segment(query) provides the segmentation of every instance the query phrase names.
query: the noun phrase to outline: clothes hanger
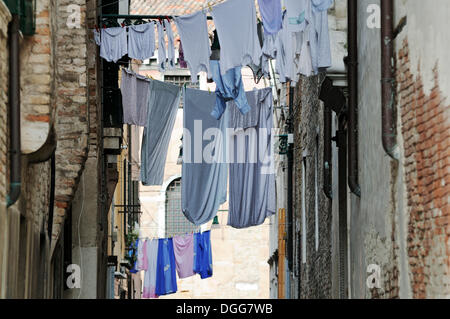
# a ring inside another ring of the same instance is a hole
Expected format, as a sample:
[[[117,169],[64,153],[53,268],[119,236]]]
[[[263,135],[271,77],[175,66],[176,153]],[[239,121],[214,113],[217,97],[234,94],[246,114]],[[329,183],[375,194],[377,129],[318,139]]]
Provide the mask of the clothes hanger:
[[[147,23],[142,19],[137,19],[134,23],[134,25],[139,25]]]
[[[131,20],[127,18],[127,19],[124,20],[123,23],[125,26],[128,26],[133,24]]]

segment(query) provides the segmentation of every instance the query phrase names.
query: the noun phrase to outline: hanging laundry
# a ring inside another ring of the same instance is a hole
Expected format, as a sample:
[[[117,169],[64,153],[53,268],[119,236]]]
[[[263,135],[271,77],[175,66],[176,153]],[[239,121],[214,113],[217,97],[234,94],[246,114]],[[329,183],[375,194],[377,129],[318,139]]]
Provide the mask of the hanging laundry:
[[[156,272],[156,276],[155,295],[161,296],[177,292],[176,270],[176,266],[174,253],[173,246],[173,242],[172,238],[164,239],[159,239],[158,246],[157,263]]]
[[[141,163],[140,156],[141,148],[141,144],[143,133],[143,127],[134,125],[131,125],[131,158],[130,163],[131,161],[131,177],[133,181],[140,181],[140,171]]]
[[[147,261],[144,257],[145,255],[144,251],[146,250],[146,241],[144,240],[139,240],[138,243],[137,256],[136,265],[136,269],[139,270],[146,270],[147,268]]]
[[[211,78],[209,59],[211,52],[208,35],[207,22],[207,18],[204,12],[201,11],[193,14],[181,16],[174,18],[174,21],[177,27],[183,47],[184,57],[191,74],[191,83],[198,83],[197,74],[202,71],[207,72],[209,78]]]
[[[143,76],[122,68],[121,77],[121,85],[120,87],[122,95],[123,115],[123,122],[126,124],[131,124],[141,126],[146,126],[147,122],[149,92],[150,80]]]
[[[317,12],[327,10],[330,8],[333,2],[333,0],[312,0],[312,6],[313,10]]]
[[[268,74],[268,58],[262,54],[260,59],[259,64],[258,64],[251,63],[247,66],[252,70],[254,81],[257,85],[263,76]],[[263,26],[261,22],[258,22],[257,27],[257,32],[260,45],[261,46],[263,46],[264,39],[264,35]]]
[[[127,37],[126,28],[118,27],[114,27],[110,28],[105,28],[101,30],[101,39],[100,56],[109,62],[113,62],[115,63],[121,58],[128,53],[127,44]]]
[[[292,32],[296,32],[303,31],[305,27],[305,17],[306,13],[307,3],[312,0],[285,0],[287,16],[287,29]]]
[[[151,58],[154,54],[155,48],[155,24],[153,21],[151,22],[138,25],[130,25],[128,28],[128,57],[139,60],[143,60]]]
[[[166,58],[167,60],[166,51],[166,44],[164,34],[164,25],[162,21],[158,23],[157,22],[158,40],[158,55],[159,71],[163,73],[166,69]]]
[[[281,0],[258,0],[259,9],[262,19],[264,27],[264,31],[265,35],[276,34],[282,27],[282,15]]]
[[[158,249],[159,243],[158,239],[151,239],[147,244],[147,254],[148,266],[146,271],[144,275],[143,294],[143,298],[158,298],[155,292],[156,286],[157,263],[158,257]]]
[[[253,0],[229,0],[216,5],[212,9],[212,14],[219,37],[220,47],[220,63],[222,76],[229,70],[239,66],[245,66],[253,62],[256,65],[260,63],[260,59],[262,52],[257,33],[256,12],[255,5]]]
[[[330,40],[329,36],[328,21],[328,8],[332,5],[332,0],[313,0],[311,3],[310,8],[307,15],[311,21],[311,27],[309,35],[312,65],[315,74],[324,69],[331,67],[332,63],[331,58]]]
[[[174,251],[175,258],[176,264],[176,268],[178,275],[180,279],[192,276],[194,275],[193,267],[194,257],[194,234],[187,234],[173,237]]]
[[[130,273],[136,273],[140,270],[137,269],[138,264],[138,260],[137,259],[138,253],[139,239],[137,239],[133,244],[132,242],[131,247],[129,247],[128,254],[129,257],[133,257],[133,255],[136,256],[135,262],[133,264],[131,270],[130,268]]]
[[[246,97],[243,84],[241,71],[241,67],[237,67],[229,70],[223,75],[221,74],[220,67],[220,62],[215,60],[210,60],[210,67],[212,74],[212,78],[216,84],[216,91],[215,89],[216,99],[215,106],[210,115],[219,120],[224,112],[226,107],[226,101],[235,100],[240,111],[244,114],[250,110]]]
[[[313,28],[313,26],[308,24],[304,33],[303,34],[303,39],[301,47],[301,53],[299,61],[299,69],[298,73],[305,76],[310,76],[314,74],[314,72],[312,62],[311,52],[310,41],[309,42],[310,36],[310,31],[309,33],[310,28]]]
[[[184,52],[182,47],[182,43],[180,40],[179,49],[179,67],[182,68],[187,68],[187,64],[185,60],[184,59]]]
[[[202,233],[194,233],[194,267],[193,271],[200,275],[201,279],[212,277],[213,273],[212,249],[211,242],[211,231],[209,230]]]
[[[226,111],[219,121],[209,115],[214,105],[216,95],[207,91],[185,88],[183,92],[184,117],[183,122],[184,126],[183,145],[182,184],[181,196],[182,200],[182,210],[187,219],[196,225],[201,225],[211,220],[216,214],[220,205],[226,201],[227,191],[227,169],[225,148],[226,144],[225,128],[227,121]],[[205,133],[212,132],[215,128],[216,136],[207,136],[203,139]],[[213,158],[207,158],[209,154]]]
[[[293,87],[299,78],[298,71],[298,65],[300,57],[300,51],[302,40],[302,32],[292,32],[287,28],[288,23],[287,15],[286,11],[283,15],[283,28],[278,32],[276,42],[276,73],[279,74],[279,82],[284,83],[290,80]]]
[[[272,88],[259,89],[247,92],[247,98],[252,109],[259,108],[259,118],[256,123],[257,111],[244,115],[237,112],[233,101],[230,101],[228,107],[231,113],[233,108],[235,115],[230,117],[229,128],[235,128],[234,133],[230,138],[229,152],[232,154],[229,166],[230,172],[228,225],[238,229],[262,224],[267,217],[274,214],[276,210],[275,191],[275,177],[273,169],[272,128],[273,123],[272,112]],[[238,118],[252,116],[252,120]],[[236,128],[242,124],[243,128]]]
[[[168,40],[167,50],[168,50],[167,54],[168,62],[167,60],[168,66],[167,64],[168,69],[173,69],[175,66],[175,58],[174,37],[173,33],[172,26],[169,20],[164,20],[164,25],[166,32]]]
[[[180,100],[180,91],[179,87],[172,84],[163,82],[153,79],[150,83],[148,105],[147,125],[144,130],[143,134],[141,152],[141,180],[143,185],[162,185],[164,176],[164,171],[168,147],[174,124]]]
[[[93,29],[94,39],[94,40],[97,45],[97,46],[101,46],[101,37],[100,32],[95,29]]]

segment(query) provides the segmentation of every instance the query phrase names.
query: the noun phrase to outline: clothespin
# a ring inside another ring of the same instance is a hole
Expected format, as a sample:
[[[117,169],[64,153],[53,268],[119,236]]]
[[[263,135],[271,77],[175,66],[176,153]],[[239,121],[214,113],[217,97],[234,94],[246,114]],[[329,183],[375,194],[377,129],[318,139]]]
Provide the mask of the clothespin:
[[[166,15],[166,19],[170,22],[170,18],[167,16]]]
[[[209,1],[208,4],[209,11],[212,12],[212,8],[211,1]]]
[[[211,90],[209,86],[208,89],[209,94],[211,94]]]
[[[99,32],[100,31],[98,26],[95,24],[95,26],[94,26],[97,32]]]

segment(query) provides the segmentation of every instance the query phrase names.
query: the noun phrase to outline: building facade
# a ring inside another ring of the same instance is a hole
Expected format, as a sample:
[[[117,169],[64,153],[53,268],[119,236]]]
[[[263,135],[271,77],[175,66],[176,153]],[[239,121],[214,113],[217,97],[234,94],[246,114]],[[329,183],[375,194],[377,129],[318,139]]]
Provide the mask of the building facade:
[[[329,11],[331,38],[338,36],[333,30],[344,33],[345,69],[342,73],[331,69],[325,74],[301,79],[294,90],[290,90],[293,106],[286,126],[291,128],[293,136],[293,163],[292,178],[295,182],[289,187],[289,176],[284,181],[288,199],[279,206],[289,212],[289,197],[292,196],[292,216],[286,216],[285,251],[280,255],[280,243],[273,257],[286,256],[287,271],[280,277],[280,270],[272,271],[272,296],[282,298],[445,298],[449,296],[449,215],[448,160],[449,108],[447,99],[449,67],[444,55],[448,47],[440,30],[450,13],[446,4],[437,1],[434,6],[424,7],[417,1],[350,1],[335,1],[334,9]],[[281,235],[274,229],[271,241],[276,249],[275,240]],[[280,163],[288,162],[289,154]],[[283,285],[280,296],[280,279]]]

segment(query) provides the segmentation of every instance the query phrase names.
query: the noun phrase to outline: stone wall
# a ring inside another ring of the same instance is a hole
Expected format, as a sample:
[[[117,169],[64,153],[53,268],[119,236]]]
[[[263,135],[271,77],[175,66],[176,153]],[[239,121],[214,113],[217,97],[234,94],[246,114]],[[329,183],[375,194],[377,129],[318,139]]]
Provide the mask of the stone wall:
[[[8,36],[7,32],[8,28],[8,24],[11,18],[9,11],[3,1],[0,2],[0,48],[2,48],[0,51],[0,298],[5,298],[6,270],[5,266],[6,262],[6,250],[7,233],[6,195],[8,190],[7,183],[8,161],[8,128],[7,124],[8,92],[9,67],[8,44]]]
[[[4,2],[0,2],[0,47],[5,49],[0,50],[0,204],[4,209],[6,205],[7,179],[6,181],[7,165],[8,129],[7,123],[8,93],[9,65],[8,46],[8,24],[11,18],[9,11]]]
[[[297,85],[294,101],[294,179],[295,183],[294,190],[294,251],[298,253],[294,255],[294,272],[299,270],[299,274],[300,298],[331,298],[331,201],[325,196],[323,189],[323,103],[318,100],[321,83],[324,76],[302,77]],[[303,230],[306,230],[306,259],[301,255],[302,247],[305,243],[301,239],[303,235]],[[302,204],[304,204],[306,213],[305,217],[306,223],[304,228],[302,224]],[[305,183],[305,197],[302,199],[302,191],[303,183]],[[317,188],[317,217],[316,214],[316,184]],[[304,168],[303,159],[306,163],[306,169],[303,175]]]
[[[55,16],[56,20],[55,37],[56,44],[55,51],[56,98],[55,119],[55,128],[58,142],[56,152],[56,182],[55,209],[53,233],[53,241],[57,240],[63,223],[66,210],[69,206],[79,182],[79,178],[88,154],[88,138],[89,134],[87,77],[88,71],[87,44],[88,38],[86,24],[86,1],[81,0],[75,1],[57,1],[55,8]],[[68,9],[68,5],[79,5],[81,14],[79,27],[71,27],[69,23],[71,13]]]

